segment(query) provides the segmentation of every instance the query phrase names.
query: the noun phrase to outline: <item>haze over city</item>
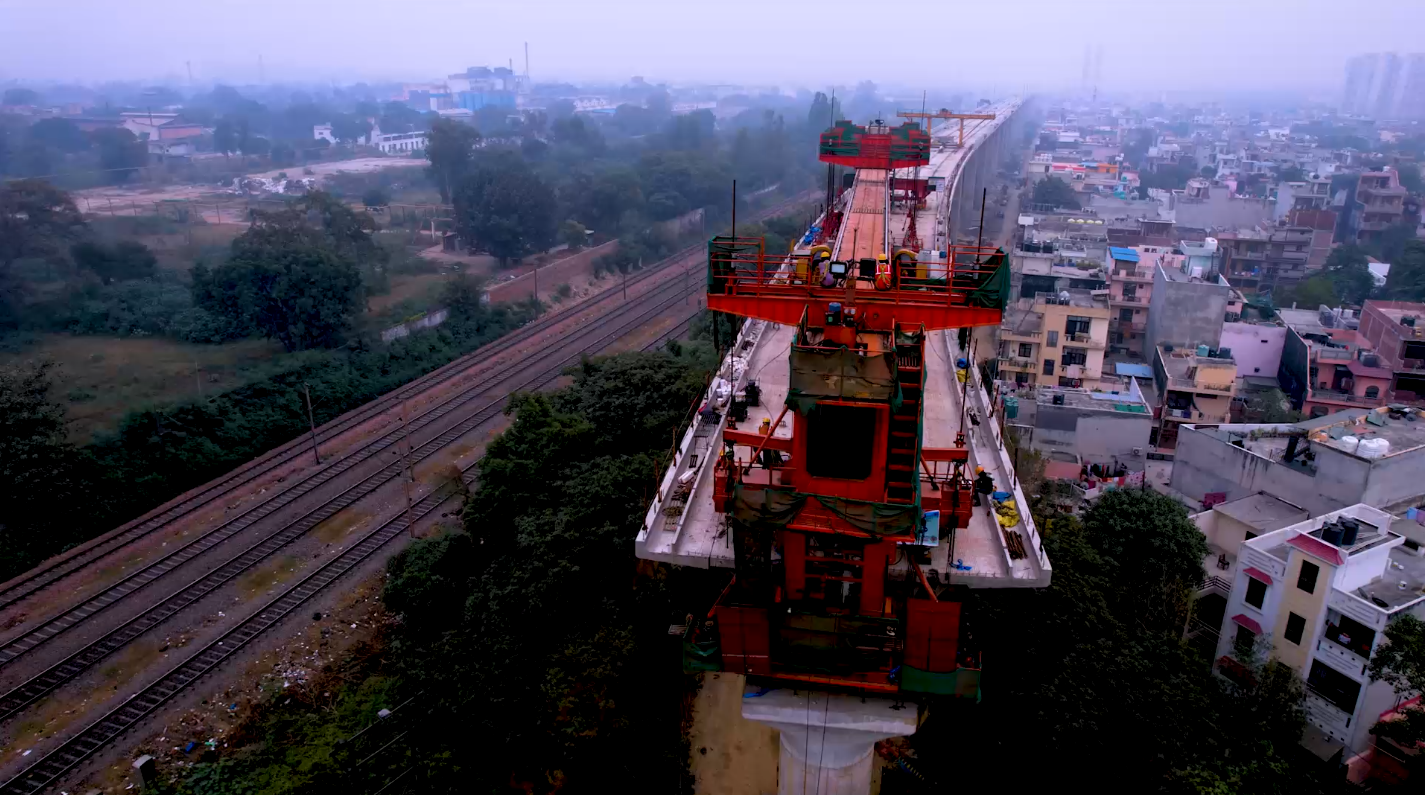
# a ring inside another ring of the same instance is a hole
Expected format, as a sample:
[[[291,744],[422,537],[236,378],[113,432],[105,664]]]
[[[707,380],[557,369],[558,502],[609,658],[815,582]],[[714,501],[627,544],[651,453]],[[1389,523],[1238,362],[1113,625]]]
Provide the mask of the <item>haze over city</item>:
[[[11,0],[0,14],[0,82],[9,79],[97,82],[115,79],[186,82],[188,60],[198,82],[258,83],[260,55],[267,81],[414,80],[445,74],[466,63],[523,67],[523,43],[532,45],[532,73],[540,80],[621,80],[635,74],[658,80],[821,86],[870,80],[903,89],[961,86],[1051,90],[1080,84],[1084,48],[1102,48],[1101,89],[1109,92],[1242,91],[1283,88],[1310,93],[1333,90],[1346,57],[1358,51],[1412,51],[1425,30],[1425,4],[1372,0],[1345,4],[1331,0],[1208,0],[1187,5],[1127,0],[1014,0],[989,4],[916,0],[883,6],[848,0],[698,4],[635,0],[605,3],[549,2],[496,3],[419,0],[397,4],[364,0],[338,3],[273,0],[197,4],[175,0],[146,0],[139,15],[128,4],[65,0]],[[937,35],[920,38],[921,19],[936,18],[945,26]]]

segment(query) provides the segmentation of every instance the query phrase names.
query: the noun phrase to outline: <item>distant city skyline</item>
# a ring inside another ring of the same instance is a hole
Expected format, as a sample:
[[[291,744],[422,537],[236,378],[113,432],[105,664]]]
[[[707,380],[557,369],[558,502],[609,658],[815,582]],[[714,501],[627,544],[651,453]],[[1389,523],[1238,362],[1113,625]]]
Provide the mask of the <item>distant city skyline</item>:
[[[477,64],[523,66],[523,44],[529,41],[534,80],[623,80],[636,73],[654,80],[817,86],[870,80],[882,85],[927,88],[972,86],[998,87],[1002,93],[1080,88],[1085,47],[1094,51],[1096,83],[1103,92],[1246,90],[1339,91],[1347,59],[1365,50],[1411,52],[1425,27],[1425,4],[1395,0],[1364,0],[1348,7],[1326,0],[1205,0],[1194,6],[1198,29],[1178,14],[1130,0],[1084,0],[1077,4],[1024,0],[963,8],[912,0],[886,13],[885,37],[867,36],[866,4],[847,0],[771,3],[730,0],[700,14],[648,0],[593,4],[537,1],[512,6],[416,0],[397,6],[351,1],[339,7],[274,0],[250,0],[215,10],[173,0],[148,0],[138,14],[133,6],[71,0],[11,0],[0,18],[0,82],[130,80],[186,83],[189,62],[196,81],[242,83],[293,81],[425,81]],[[1230,18],[1233,29],[1254,32],[1249,47],[1208,21]],[[936,19],[946,26],[938,38],[924,31]]]

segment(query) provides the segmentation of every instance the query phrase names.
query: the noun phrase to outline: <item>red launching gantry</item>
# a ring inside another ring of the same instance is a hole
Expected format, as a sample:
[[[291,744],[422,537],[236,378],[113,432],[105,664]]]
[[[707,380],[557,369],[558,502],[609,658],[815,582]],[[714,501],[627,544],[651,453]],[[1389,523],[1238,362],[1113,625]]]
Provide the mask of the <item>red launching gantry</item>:
[[[887,221],[889,190],[915,187],[889,180],[890,170],[928,163],[930,138],[913,123],[891,130],[840,123],[821,137],[822,160],[860,168],[836,247],[816,246],[807,254],[768,256],[761,239],[718,237],[709,243],[708,309],[794,327],[788,352],[789,371],[784,406],[769,406],[760,425],[746,424],[747,403],[733,405],[714,472],[713,502],[731,530],[736,573],[733,582],[685,647],[692,667],[867,693],[925,693],[972,697],[978,694],[979,653],[962,642],[960,605],[921,569],[940,536],[968,526],[973,496],[965,447],[924,447],[926,334],[947,329],[999,324],[1008,290],[1008,260],[1001,249],[956,246],[922,262],[909,250],[890,251]],[[791,436],[776,435],[790,416]],[[756,406],[760,396],[749,387],[746,400]]]

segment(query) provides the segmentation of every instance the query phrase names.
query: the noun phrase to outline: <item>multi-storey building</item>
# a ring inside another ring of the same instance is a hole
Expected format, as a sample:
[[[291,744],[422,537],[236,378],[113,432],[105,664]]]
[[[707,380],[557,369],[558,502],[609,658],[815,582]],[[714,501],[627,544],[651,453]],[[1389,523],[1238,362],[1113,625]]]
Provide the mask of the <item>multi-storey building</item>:
[[[1022,384],[1081,386],[1086,382],[1096,385],[1102,374],[1110,311],[1105,291],[1065,290],[1057,293],[1039,293],[1032,300],[1022,298],[1006,309],[1001,327],[998,366],[1002,378]]]
[[[1171,479],[1171,488],[1187,499],[1208,502],[1233,500],[1263,492],[1298,505],[1316,516],[1362,502],[1396,514],[1421,504],[1425,481],[1419,476],[1425,466],[1425,423],[1417,409],[1394,410],[1386,407],[1374,409],[1353,409],[1295,423],[1262,424],[1181,425]]]
[[[1287,329],[1278,374],[1279,383],[1296,407],[1312,418],[1351,408],[1384,406],[1390,397],[1392,373],[1365,337],[1345,324],[1354,324],[1354,317],[1341,317],[1337,311],[1323,308],[1317,311],[1298,309],[1283,309],[1278,312]]]
[[[1295,285],[1308,275],[1308,263],[1311,253],[1312,235],[1310,230],[1290,227],[1259,228],[1224,232],[1217,236],[1222,254],[1222,274],[1233,287],[1248,293],[1271,292],[1277,288]]]
[[[1408,191],[1400,184],[1398,172],[1388,167],[1383,170],[1364,172],[1360,175],[1355,197],[1353,222],[1357,243],[1368,243],[1377,241],[1388,228],[1404,221],[1404,201]]]
[[[1380,358],[1381,364],[1391,372],[1389,400],[1395,403],[1414,403],[1425,398],[1425,304],[1408,302],[1367,300],[1362,310],[1358,331],[1370,344]]]
[[[1184,258],[1155,263],[1143,349],[1145,356],[1151,360],[1157,347],[1165,344],[1188,350],[1202,344],[1214,349],[1219,347],[1223,324],[1231,311],[1241,312],[1241,304],[1226,281],[1199,265],[1192,264],[1195,258],[1186,254]]]
[[[1119,247],[1110,247],[1106,256],[1109,284],[1109,303],[1112,313],[1109,323],[1109,343],[1112,348],[1142,356],[1144,352],[1143,338],[1147,328],[1148,314],[1153,285],[1153,277],[1156,259],[1145,263],[1138,249]]]
[[[1249,665],[1270,658],[1293,669],[1307,684],[1306,709],[1309,724],[1345,749],[1358,752],[1369,748],[1376,718],[1404,702],[1388,683],[1372,681],[1367,670],[1372,653],[1383,643],[1383,630],[1392,619],[1405,613],[1425,617],[1425,559],[1420,554],[1425,528],[1361,503],[1244,540],[1236,563],[1216,655],[1216,670],[1231,679],[1250,675]]]
[[[1171,343],[1156,347],[1153,365],[1159,403],[1156,412],[1157,423],[1151,438],[1153,444],[1162,449],[1176,448],[1179,426],[1186,423],[1229,423],[1232,400],[1236,393],[1236,363],[1230,357],[1230,353],[1204,345],[1188,350],[1176,349]]]
[[[1372,116],[1378,119],[1392,118],[1400,111],[1401,95],[1404,81],[1400,80],[1401,58],[1394,53],[1370,53],[1354,57],[1347,61],[1344,98],[1342,108],[1345,112],[1360,115]]]

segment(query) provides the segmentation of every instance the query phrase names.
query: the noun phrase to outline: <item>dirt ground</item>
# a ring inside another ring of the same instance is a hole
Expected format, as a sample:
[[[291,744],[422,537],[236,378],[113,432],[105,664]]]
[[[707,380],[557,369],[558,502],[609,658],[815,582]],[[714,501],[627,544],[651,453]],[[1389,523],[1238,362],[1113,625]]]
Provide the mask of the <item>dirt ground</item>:
[[[690,733],[691,771],[696,778],[695,795],[763,795],[778,791],[779,747],[778,732],[766,725],[742,719],[741,704],[746,680],[744,676],[726,673],[707,673],[694,704],[693,725]]]

